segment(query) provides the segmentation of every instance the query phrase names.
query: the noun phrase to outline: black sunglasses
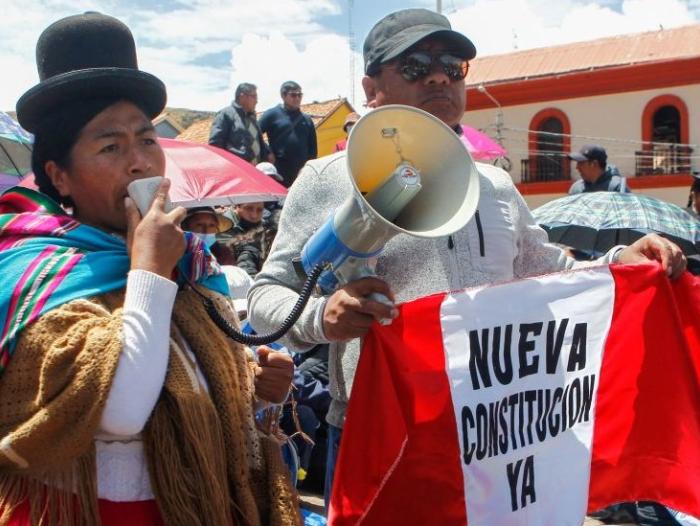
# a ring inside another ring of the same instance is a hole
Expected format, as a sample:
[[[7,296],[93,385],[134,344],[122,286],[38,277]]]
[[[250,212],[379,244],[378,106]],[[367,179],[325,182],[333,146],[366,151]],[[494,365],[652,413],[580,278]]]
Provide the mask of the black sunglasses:
[[[408,81],[412,82],[423,78],[429,75],[432,70],[433,66],[436,62],[440,65],[443,71],[451,81],[463,80],[467,75],[469,68],[469,64],[468,60],[457,56],[447,52],[441,52],[438,54],[431,54],[430,52],[417,50],[406,54],[400,57],[398,64],[398,68],[402,76]]]

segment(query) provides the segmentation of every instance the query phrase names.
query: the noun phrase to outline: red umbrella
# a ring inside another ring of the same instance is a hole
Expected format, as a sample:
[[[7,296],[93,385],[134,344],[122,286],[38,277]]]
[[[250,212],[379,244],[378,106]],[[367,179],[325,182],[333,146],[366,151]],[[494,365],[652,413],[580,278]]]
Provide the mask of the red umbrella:
[[[165,176],[173,181],[168,195],[173,203],[187,208],[198,206],[221,206],[252,202],[273,201],[283,198],[287,193],[287,189],[269,176],[256,169],[253,165],[226,151],[213,146],[172,139],[161,139],[159,141],[164,151],[166,160]],[[21,180],[20,186],[36,189],[33,173]]]
[[[158,139],[166,155],[166,165],[165,176],[171,180],[170,198],[173,203],[185,207],[230,205],[250,202],[273,201],[280,199],[287,194],[287,189],[269,176],[259,171],[252,165],[227,151],[213,146],[172,139]]]

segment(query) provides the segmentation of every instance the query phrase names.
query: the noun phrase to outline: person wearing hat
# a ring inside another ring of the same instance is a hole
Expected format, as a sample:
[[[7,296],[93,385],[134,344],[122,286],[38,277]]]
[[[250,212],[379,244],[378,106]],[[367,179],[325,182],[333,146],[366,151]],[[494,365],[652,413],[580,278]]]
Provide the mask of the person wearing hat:
[[[280,93],[283,103],[265,111],[259,122],[262,132],[266,133],[274,158],[274,163],[283,179],[283,185],[288,188],[292,185],[299,171],[306,161],[317,157],[317,140],[315,126],[310,116],[301,111],[301,103],[303,95],[300,85],[293,81],[287,81],[281,84]]]
[[[575,194],[587,192],[607,191],[629,193],[630,190],[626,183],[626,178],[620,176],[619,170],[613,165],[607,163],[607,152],[603,147],[596,145],[587,145],[582,147],[580,151],[568,154],[569,159],[576,161],[576,168],[580,175],[581,179],[573,183],[569,190],[569,194]]]
[[[337,152],[345,150],[347,146],[347,137],[349,134],[351,129],[361,116],[355,112],[351,112],[346,116],[343,127],[343,131],[345,132],[346,136],[345,138],[337,142],[334,148],[334,152]]]
[[[236,88],[234,101],[228,106],[219,111],[215,117],[210,130],[209,144],[224,149],[253,164],[263,161],[273,161],[274,157],[271,153],[268,146],[263,139],[262,133],[258,124],[255,110],[257,103],[257,87],[250,83],[241,83]]]
[[[209,248],[219,264],[224,265],[236,265],[236,258],[232,251],[226,246],[217,240],[217,234],[227,231],[232,227],[233,223],[230,219],[222,214],[217,213],[212,207],[195,207],[187,210],[187,214],[181,225],[182,229],[193,233]]]
[[[546,233],[536,225],[525,202],[515,187],[508,173],[495,166],[477,163],[481,188],[477,213],[463,229],[442,239],[423,239],[404,235],[393,238],[378,257],[376,269],[378,277],[363,278],[343,286],[330,295],[312,297],[295,325],[281,341],[293,351],[304,352],[321,343],[329,343],[331,405],[327,416],[329,435],[326,483],[327,495],[332,483],[335,462],[360,349],[360,340],[375,321],[396,317],[396,309],[366,297],[376,291],[393,300],[402,302],[442,291],[460,289],[553,272],[585,264],[567,257],[562,250],[548,243]],[[370,108],[391,104],[405,104],[425,110],[440,119],[458,134],[465,109],[465,77],[477,50],[467,37],[453,30],[447,18],[428,9],[405,9],[387,15],[372,28],[364,42],[365,75],[361,81]],[[339,207],[353,192],[344,151],[307,163],[287,197],[274,246],[248,295],[250,323],[260,332],[278,328],[297,300],[304,280],[297,274],[293,263],[310,237],[326,220],[330,211]],[[661,260],[670,275],[679,276],[686,265],[679,248],[658,236],[649,236],[625,249],[616,247],[597,262],[623,261],[630,262],[647,260],[644,251]]]
[[[223,317],[236,324],[226,281],[203,242],[179,227],[187,212],[181,207],[165,212],[169,181],[164,179],[148,212],[142,217],[126,192],[130,181],[164,174],[165,159],[151,121],[164,107],[167,93],[161,80],[138,69],[134,40],[129,28],[113,17],[90,12],[57,20],[40,35],[36,52],[40,83],[25,93],[16,104],[19,123],[36,136],[31,161],[40,192],[17,188],[0,196],[0,313],[4,329],[0,346],[0,518],[2,524],[255,524],[300,524],[296,501],[279,455],[279,444],[271,436],[259,434],[254,425],[254,392],[262,399],[280,403],[286,396],[293,371],[288,357],[264,350],[257,364],[242,345],[230,341],[205,312],[200,294],[212,299]],[[69,216],[59,204],[70,207]]]

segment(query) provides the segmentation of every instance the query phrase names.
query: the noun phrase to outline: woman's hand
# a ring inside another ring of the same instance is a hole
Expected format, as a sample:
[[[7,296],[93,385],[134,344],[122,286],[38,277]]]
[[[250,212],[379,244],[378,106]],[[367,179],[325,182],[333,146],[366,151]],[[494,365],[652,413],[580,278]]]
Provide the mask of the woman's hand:
[[[291,357],[286,354],[272,351],[269,347],[262,346],[257,349],[258,363],[255,368],[255,393],[258,398],[274,403],[281,403],[285,401],[290,390],[294,369],[294,364]]]
[[[128,227],[127,236],[127,247],[130,257],[132,270],[140,269],[149,271],[171,280],[172,273],[177,263],[184,253],[185,249],[185,242],[183,230],[179,227],[186,214],[186,210],[182,207],[178,207],[168,213],[164,210],[170,183],[169,179],[163,179],[157,191],[153,202],[148,212],[142,218],[135,204],[129,197],[125,198],[125,203]]]

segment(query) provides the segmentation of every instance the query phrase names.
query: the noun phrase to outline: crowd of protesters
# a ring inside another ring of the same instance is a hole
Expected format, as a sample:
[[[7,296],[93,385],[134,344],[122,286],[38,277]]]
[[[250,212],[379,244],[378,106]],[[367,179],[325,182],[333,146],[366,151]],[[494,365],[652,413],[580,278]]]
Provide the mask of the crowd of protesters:
[[[506,172],[494,166],[480,165],[480,224],[469,224],[443,244],[404,236],[381,256],[378,276],[346,284],[329,296],[312,300],[301,320],[273,350],[263,346],[254,353],[231,341],[209,320],[192,288],[215,300],[234,324],[247,317],[259,332],[276,330],[298,299],[302,281],[293,262],[310,235],[350,191],[346,164],[332,162],[345,151],[347,138],[336,143],[334,156],[317,159],[317,134],[310,116],[301,111],[302,87],[292,80],[280,85],[281,102],[256,119],[257,85],[242,82],[236,89],[233,102],[215,115],[208,143],[231,152],[290,189],[286,202],[245,202],[229,208],[198,207],[165,211],[166,182],[144,218],[123,195],[128,177],[163,175],[164,160],[150,121],[165,105],[165,88],[159,80],[137,68],[133,38],[127,27],[105,14],[89,13],[61,20],[43,32],[37,50],[41,82],[19,101],[19,121],[37,136],[33,160],[39,190],[75,213],[70,217],[56,204],[9,194],[0,201],[0,214],[44,212],[14,235],[33,237],[36,265],[47,263],[44,248],[57,238],[95,256],[84,264],[105,274],[100,284],[84,283],[81,273],[69,273],[72,289],[57,288],[55,310],[39,310],[33,326],[17,326],[18,358],[2,355],[0,393],[6,401],[19,380],[31,382],[18,406],[0,412],[0,433],[31,465],[26,475],[0,471],[0,514],[14,515],[16,524],[41,514],[41,506],[61,506],[61,477],[70,472],[79,494],[75,503],[62,511],[91,523],[131,511],[106,507],[101,499],[146,502],[138,512],[179,524],[298,524],[289,479],[278,470],[282,457],[254,429],[254,412],[269,403],[285,403],[277,418],[289,440],[283,455],[292,467],[292,481],[329,494],[361,339],[374,321],[394,318],[394,307],[364,297],[376,292],[401,302],[437,292],[585,266],[546,241]],[[401,103],[427,110],[459,133],[465,106],[464,79],[477,50],[467,37],[453,30],[445,17],[424,9],[407,9],[387,16],[377,23],[365,40],[363,86],[370,108]],[[570,155],[582,177],[569,192],[630,191],[602,148],[592,145]],[[597,261],[602,263],[659,260],[674,279],[685,269],[686,261],[676,245],[652,234],[627,247],[615,247]],[[44,408],[42,371],[49,367],[64,384],[53,386],[62,412],[52,413],[48,398]],[[470,252],[470,243],[482,237],[512,240],[510,258],[497,246]],[[139,161],[119,172],[132,158],[101,144],[116,135]],[[700,210],[700,178],[690,189],[688,211],[697,217]],[[66,352],[56,341],[67,341],[75,359],[61,369],[55,365],[55,355]],[[460,268],[427,269],[425,261],[460,260]],[[96,364],[80,362],[79,356],[95,347],[102,352]],[[239,358],[231,365],[212,350],[224,346]],[[80,472],[82,465],[97,458],[97,475]],[[347,135],[360,116],[351,112],[342,127]],[[56,463],[41,454],[49,447],[62,453]],[[108,51],[101,56],[90,44],[96,37]],[[0,456],[0,468],[10,467],[17,457]],[[82,53],[60,53],[67,40]],[[21,283],[19,266],[5,277]],[[65,83],[53,83],[51,78],[67,74]],[[14,282],[6,281],[7,295],[14,291]],[[112,469],[117,458],[130,464]],[[110,85],[103,70],[114,76]],[[224,272],[216,275],[216,260]],[[90,178],[99,169],[101,180]]]

